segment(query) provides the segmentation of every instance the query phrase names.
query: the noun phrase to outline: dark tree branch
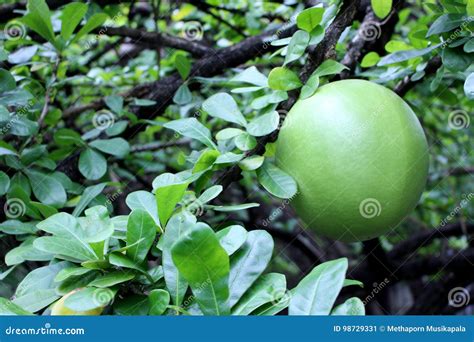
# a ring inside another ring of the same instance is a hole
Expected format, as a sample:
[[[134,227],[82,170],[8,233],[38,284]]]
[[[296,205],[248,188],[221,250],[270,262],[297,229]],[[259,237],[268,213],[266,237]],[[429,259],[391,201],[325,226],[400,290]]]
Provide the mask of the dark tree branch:
[[[183,146],[189,145],[190,141],[191,140],[184,139],[182,140],[165,143],[159,142],[155,142],[147,144],[134,146],[131,148],[131,152],[138,152],[155,151],[164,149],[172,147]]]
[[[406,93],[419,83],[423,82],[426,78],[422,78],[416,81],[412,81],[408,75],[404,79],[397,84],[394,90],[398,95],[402,97],[406,95]],[[434,74],[441,67],[442,63],[440,56],[435,56],[429,60],[427,65],[424,71],[426,75]]]
[[[121,27],[108,27],[96,30],[96,33],[101,34],[105,34],[109,36],[131,37],[132,43],[139,44],[143,43],[150,44],[155,47],[165,46],[189,52],[194,56],[201,57],[212,52],[213,49],[195,41],[193,41],[169,35],[164,33],[150,32],[123,26]]]
[[[293,25],[280,31],[274,30],[252,37],[246,39],[232,46],[218,50],[196,61],[193,65],[191,72],[190,77],[202,76],[203,77],[212,77],[230,68],[238,66],[267,52],[274,51],[270,45],[266,42],[277,32],[279,32],[279,38],[289,37],[295,30],[295,26]],[[157,81],[138,85],[130,90],[119,95],[126,97],[148,98],[157,102],[156,106],[145,107],[137,113],[140,118],[148,118],[159,114],[170,104],[176,90],[184,83],[179,75],[176,73]],[[65,117],[71,116],[75,116],[87,110],[97,110],[103,108],[105,104],[103,98],[90,103],[66,109],[64,113]]]
[[[217,7],[212,6],[201,0],[192,0],[188,2],[192,4],[195,6],[201,11],[208,14],[218,21],[224,24],[243,37],[247,37],[247,36],[242,30],[242,29],[234,25],[220,16],[213,12],[211,11]]]

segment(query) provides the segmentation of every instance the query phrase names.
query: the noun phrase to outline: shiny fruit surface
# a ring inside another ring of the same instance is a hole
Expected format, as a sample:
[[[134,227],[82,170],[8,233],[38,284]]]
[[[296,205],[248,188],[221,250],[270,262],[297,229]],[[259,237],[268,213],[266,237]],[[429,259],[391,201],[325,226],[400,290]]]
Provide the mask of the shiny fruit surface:
[[[298,185],[298,193],[290,202],[307,226],[322,235],[341,241],[362,241],[382,235],[397,226],[415,207],[425,186],[428,172],[429,159],[427,141],[420,123],[409,105],[392,91],[380,85],[365,80],[344,80],[330,83],[319,88],[312,97],[298,101],[289,112],[282,126],[277,143],[276,157],[278,166],[294,177]]]

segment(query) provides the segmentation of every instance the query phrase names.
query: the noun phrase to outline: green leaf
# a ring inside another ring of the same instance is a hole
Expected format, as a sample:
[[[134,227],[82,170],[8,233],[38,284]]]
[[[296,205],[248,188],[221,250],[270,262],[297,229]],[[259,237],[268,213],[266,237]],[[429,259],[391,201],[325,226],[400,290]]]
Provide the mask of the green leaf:
[[[270,72],[268,80],[269,87],[276,90],[284,90],[286,91],[296,89],[302,86],[302,84],[296,73],[284,67],[276,67]]]
[[[200,203],[200,204],[204,204],[209,202],[213,200],[215,198],[223,191],[223,187],[220,185],[215,185],[206,190],[200,195],[196,201]]]
[[[302,88],[300,94],[300,99],[305,99],[311,96],[315,93],[319,86],[320,81],[319,76],[319,75],[313,73],[310,77],[306,83]]]
[[[313,29],[310,33],[310,38],[309,45],[316,45],[320,43],[324,38],[325,34],[325,32],[324,28],[320,25],[319,25]]]
[[[152,193],[146,191],[140,190],[131,193],[127,196],[126,201],[127,206],[132,210],[139,209],[143,209],[154,219],[156,224],[160,225],[158,214],[158,209],[155,197]]]
[[[4,232],[5,234],[12,235],[30,234],[34,234],[38,231],[37,230],[34,223],[23,222],[16,220],[8,220],[1,223],[0,224],[0,232]]]
[[[37,33],[42,37],[54,45],[55,43],[55,34],[54,36],[51,20],[51,15],[48,6],[44,0],[28,0],[27,9],[28,13],[22,17],[21,21],[26,24],[29,28]]]
[[[163,174],[158,177],[155,180],[153,185],[155,190],[155,196],[158,208],[159,220],[162,226],[165,226],[168,220],[174,212],[176,206],[181,200],[188,186],[188,182],[183,181],[173,174],[167,173],[168,174]],[[161,184],[157,187],[155,187],[156,181],[158,179],[164,179],[165,177],[169,177],[166,183]]]
[[[109,260],[110,264],[120,267],[125,268],[136,270],[140,272],[146,276],[153,282],[153,280],[144,267],[144,266],[133,261],[125,255],[119,252],[114,252],[109,255]]]
[[[257,155],[255,155],[246,158],[240,161],[239,164],[240,168],[245,171],[250,171],[258,169],[263,163],[265,159],[265,157]]]
[[[54,258],[54,254],[47,253],[39,250],[34,247],[31,240],[28,240],[19,246],[10,250],[5,256],[5,265],[10,266],[22,263],[25,261],[48,261]]]
[[[270,234],[262,230],[255,230],[247,233],[247,239],[243,246],[232,256],[230,266],[229,284],[230,298],[230,306],[233,306],[251,286],[267,267],[273,252],[274,243]]]
[[[330,59],[325,61],[314,71],[313,75],[317,75],[321,77],[329,75],[338,74],[342,71],[349,68],[344,65],[334,60]]]
[[[56,293],[56,284],[54,280],[59,271],[71,265],[65,261],[37,268],[32,271],[19,283],[15,292],[13,303],[28,311],[33,312],[39,311],[53,302],[60,297]]]
[[[219,157],[215,160],[215,164],[223,164],[234,163],[238,162],[243,159],[244,155],[245,154],[236,154],[232,152],[228,152],[223,154],[218,156]]]
[[[175,66],[183,80],[184,80],[188,77],[191,70],[191,63],[190,61],[185,55],[181,54],[177,54],[175,57]]]
[[[242,151],[249,151],[256,147],[257,143],[257,140],[251,135],[245,132],[244,133],[236,137],[234,141],[236,147]]]
[[[247,132],[253,136],[257,136],[258,137],[267,135],[275,131],[278,127],[280,118],[278,112],[272,110],[272,112],[259,116],[252,120],[247,126]]]
[[[314,268],[297,286],[292,292],[293,293],[290,301],[289,312],[290,315],[329,315],[337,297],[343,285],[348,265],[347,258],[342,258],[323,263]]]
[[[116,271],[107,273],[97,278],[87,285],[100,288],[104,288],[111,287],[115,285],[129,281],[135,278],[135,274],[131,272]]]
[[[193,169],[193,174],[198,174],[207,170],[213,165],[220,153],[219,151],[211,149],[205,149],[201,154],[195,163]]]
[[[469,53],[470,53],[474,52],[474,38],[471,38],[469,41],[464,44],[463,48],[464,52]]]
[[[74,43],[76,42],[81,38],[96,28],[100,26],[106,21],[107,17],[108,16],[104,13],[95,13],[95,14],[91,16],[89,20],[86,23],[73,38],[70,43]]]
[[[474,99],[474,73],[470,73],[470,74],[466,79],[465,83],[464,84],[464,91],[468,99]]]
[[[72,310],[82,312],[104,307],[110,304],[113,300],[115,296],[115,291],[107,288],[102,288],[86,287],[75,292],[65,299],[64,306]]]
[[[419,50],[412,50],[398,51],[381,58],[377,65],[382,66],[402,62],[408,60],[425,55],[438,48],[442,44],[441,43]]]
[[[459,48],[453,49],[455,48],[445,48],[442,53],[442,61],[444,67],[451,71],[457,71],[462,72],[468,69],[471,64],[472,66],[472,57],[468,54],[464,53],[464,51]]]
[[[248,315],[258,308],[267,303],[278,301],[279,297],[285,295],[286,291],[286,277],[282,274],[270,273],[260,277],[242,297],[232,309],[232,315]]]
[[[225,128],[217,133],[216,135],[216,139],[219,140],[228,140],[233,138],[243,133],[244,133],[244,131],[240,129],[234,128]]]
[[[365,308],[363,303],[360,299],[356,297],[352,297],[352,298],[347,299],[344,303],[337,306],[332,310],[331,315],[361,315],[361,316],[365,315]]]
[[[258,71],[258,69],[254,66],[252,66],[239,73],[230,80],[232,82],[239,82],[251,84],[260,87],[267,87],[268,85],[267,77]]]
[[[442,33],[450,31],[458,27],[468,19],[462,14],[455,14],[451,13],[449,14],[444,14],[437,18],[430,27],[426,35],[428,37],[434,35],[438,35]]]
[[[92,149],[88,148],[82,152],[81,152],[79,160],[79,169],[82,175],[88,179],[92,180],[96,180],[102,177],[106,173],[107,169],[107,164],[106,160],[102,154],[95,151]]]
[[[85,217],[76,218],[81,228],[85,232],[84,239],[88,242],[93,243],[97,243],[102,242],[106,240],[112,236],[114,229],[114,225],[109,217],[107,207],[99,205],[86,209],[85,212]]]
[[[230,314],[229,299],[229,258],[225,250],[221,247],[215,234],[210,227],[202,223],[197,223],[194,227],[183,235],[173,246],[171,250],[172,256],[174,263],[190,286],[202,312],[207,315],[226,315]]]
[[[101,139],[93,141],[89,145],[105,153],[122,158],[123,158],[130,152],[130,147],[128,142],[122,138],[114,138],[110,139],[103,140]]]
[[[150,307],[149,311],[149,315],[161,315],[165,312],[170,301],[170,294],[166,291],[162,289],[154,289],[156,290],[152,290],[149,294]]]
[[[381,18],[379,19],[384,19],[390,12],[392,8],[392,0],[371,0],[371,5],[373,10],[377,17]]]
[[[61,259],[68,260],[76,262],[79,261],[79,262],[91,260],[98,259],[97,256],[93,250],[89,245],[85,245],[75,240],[71,240],[66,238],[49,236],[47,237],[43,237],[37,238],[34,242],[34,247],[42,251],[56,255],[56,257]]]
[[[99,184],[87,187],[82,194],[80,198],[79,202],[76,206],[72,214],[74,216],[78,217],[92,200],[102,193],[106,185],[106,183],[101,183]]]
[[[94,211],[99,208],[102,208],[106,211],[105,207],[99,207],[89,208],[86,212],[87,217],[77,218],[67,213],[62,212],[56,214],[37,224],[38,228],[55,236],[75,241],[82,245],[87,249],[88,247],[88,242],[99,242],[104,240],[110,236],[114,228],[108,225],[104,225],[102,221],[108,221],[111,219],[101,217]]]
[[[54,279],[55,282],[61,282],[66,280],[71,277],[80,276],[81,276],[93,271],[93,270],[81,267],[67,267],[69,268],[65,268],[58,272]]]
[[[233,123],[243,126],[245,126],[247,123],[244,117],[240,111],[234,99],[229,94],[225,93],[217,93],[209,98],[203,102],[202,106],[203,110],[207,112],[211,116]]]
[[[33,192],[38,200],[47,205],[55,207],[62,207],[67,199],[67,195],[65,190],[63,186],[54,176],[41,173],[37,171],[31,170],[25,170],[25,172],[28,177],[30,181]]]
[[[54,134],[54,140],[56,144],[64,146],[81,146],[83,143],[82,139],[79,133],[71,129],[63,128],[57,130]]]
[[[284,199],[293,197],[297,191],[297,187],[296,183],[292,177],[274,165],[266,161],[257,171],[258,180],[263,187],[269,192],[275,196]]]
[[[74,31],[81,21],[86,13],[88,8],[87,4],[76,2],[72,2],[74,3],[67,4],[63,9],[61,16],[61,36],[66,42],[70,38]]]
[[[23,309],[23,308],[10,301],[5,298],[0,297],[0,316],[9,315],[7,316],[16,315],[32,315],[32,313],[28,311]]]
[[[217,147],[212,140],[210,131],[195,118],[185,118],[171,121],[163,125],[166,128],[171,129],[184,136],[190,138],[195,139],[199,141],[205,145],[213,149],[217,149]]]
[[[134,209],[129,217],[127,227],[127,246],[131,246],[126,250],[126,255],[132,260],[138,263],[142,263],[145,259],[154,241],[157,231],[155,222],[151,216],[145,211],[141,209]]]
[[[187,84],[182,84],[177,90],[173,98],[173,102],[179,105],[184,105],[190,103],[192,100],[192,94]]]
[[[357,286],[364,287],[364,284],[361,282],[357,280],[349,279],[345,279],[343,285],[343,287],[350,286]]]
[[[16,82],[14,78],[9,71],[8,71],[4,69],[0,68],[0,93],[3,92],[9,91],[15,89],[16,85]]]
[[[171,254],[171,248],[174,243],[180,239],[182,235],[190,229],[196,222],[196,218],[185,212],[174,215],[169,221],[163,235],[160,239],[158,247],[162,249],[162,260],[165,282],[168,290],[175,305],[180,305],[186,292],[188,285],[187,283],[173,262]]]
[[[116,95],[112,95],[105,97],[105,103],[113,112],[120,115],[123,109],[123,105],[124,101],[122,96]]]
[[[8,190],[10,186],[10,179],[7,174],[2,171],[0,171],[0,196],[2,196],[7,193]]]
[[[288,46],[287,51],[285,58],[284,65],[286,65],[300,58],[304,53],[309,42],[310,37],[307,31],[298,30],[292,37]]]
[[[237,251],[245,242],[247,238],[247,231],[242,226],[236,225],[232,225],[217,232],[216,235],[218,238],[221,245],[226,251],[228,255],[231,255]]]
[[[261,109],[266,107],[271,104],[279,103],[288,99],[288,95],[286,91],[274,91],[271,93],[257,98],[252,101],[251,106],[254,109]]]
[[[212,210],[216,211],[225,212],[230,212],[243,210],[255,207],[257,207],[261,204],[257,203],[243,203],[245,204],[234,205],[220,206],[210,205],[206,205],[205,207]]]
[[[364,56],[361,62],[361,67],[367,68],[375,65],[379,62],[380,58],[379,54],[376,52],[372,52],[374,51],[370,52]]]
[[[304,10],[298,14],[297,19],[297,27],[308,32],[311,32],[314,28],[320,24],[323,17],[324,12],[324,8],[320,7],[309,8]]]

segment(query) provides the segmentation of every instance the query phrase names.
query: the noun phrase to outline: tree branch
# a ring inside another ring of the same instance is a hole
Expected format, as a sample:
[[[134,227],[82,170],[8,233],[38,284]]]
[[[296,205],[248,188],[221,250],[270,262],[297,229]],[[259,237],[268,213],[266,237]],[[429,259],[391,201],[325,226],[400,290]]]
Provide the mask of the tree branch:
[[[423,82],[426,78],[422,78],[416,81],[412,81],[410,77],[406,76],[404,79],[397,84],[394,90],[398,95],[402,97],[417,84]],[[426,75],[434,74],[441,67],[442,63],[440,56],[435,56],[429,60],[427,65],[424,71]]]
[[[132,39],[132,43],[138,44],[142,43],[146,43],[156,47],[163,45],[169,47],[189,52],[194,56],[201,57],[212,52],[213,49],[195,41],[188,40],[183,38],[176,37],[163,33],[151,32],[120,26],[122,27],[108,27],[96,30],[96,33],[105,34],[109,36],[114,36],[127,37]]]

